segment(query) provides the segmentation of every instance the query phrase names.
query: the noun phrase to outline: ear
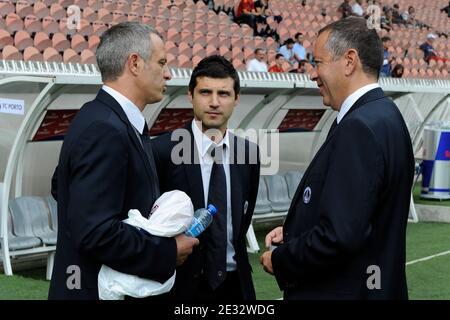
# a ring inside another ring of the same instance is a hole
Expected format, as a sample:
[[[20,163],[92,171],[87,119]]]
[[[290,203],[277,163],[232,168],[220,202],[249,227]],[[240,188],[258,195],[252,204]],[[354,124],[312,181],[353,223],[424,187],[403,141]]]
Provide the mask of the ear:
[[[235,107],[239,104],[240,100],[240,94],[237,94],[235,101],[234,107]]]
[[[193,100],[193,98],[192,94],[188,89],[188,97],[191,104],[192,104]]]
[[[128,57],[126,63],[131,74],[135,76],[139,75],[138,74],[139,67],[140,61],[141,60],[138,54],[136,53],[131,53]]]
[[[359,56],[357,51],[353,49],[349,49],[344,55],[345,59],[345,76],[349,76],[355,72],[357,66],[360,61]]]

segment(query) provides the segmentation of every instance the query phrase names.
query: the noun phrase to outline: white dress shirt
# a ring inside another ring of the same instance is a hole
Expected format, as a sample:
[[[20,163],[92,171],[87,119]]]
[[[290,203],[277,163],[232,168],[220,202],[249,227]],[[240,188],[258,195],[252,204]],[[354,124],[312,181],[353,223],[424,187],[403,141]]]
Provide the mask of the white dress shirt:
[[[374,83],[362,87],[357,90],[347,97],[344,101],[341,107],[337,117],[337,125],[341,121],[357,100],[363,96],[363,95],[372,90],[380,87],[378,83]]]
[[[260,72],[268,72],[268,67],[266,63],[265,62],[261,62],[255,58],[251,60],[250,60],[247,66],[247,71]]]
[[[235,251],[233,245],[232,208],[231,210],[231,191],[230,168],[230,154],[231,156],[229,138],[230,134],[227,130],[223,139],[217,144],[215,143],[202,132],[198,126],[196,121],[192,120],[192,130],[199,157],[203,185],[205,205],[208,206],[208,195],[211,173],[214,160],[211,156],[209,151],[214,147],[219,147],[224,145],[222,158],[223,160],[223,166],[226,178],[227,200],[227,256],[226,260],[227,266],[227,271],[232,271],[236,270],[236,262],[234,259]]]
[[[127,98],[119,92],[110,87],[103,84],[102,89],[113,97],[119,104],[122,108],[130,122],[139,133],[142,135],[145,123],[145,119],[142,113],[138,107],[132,102]]]

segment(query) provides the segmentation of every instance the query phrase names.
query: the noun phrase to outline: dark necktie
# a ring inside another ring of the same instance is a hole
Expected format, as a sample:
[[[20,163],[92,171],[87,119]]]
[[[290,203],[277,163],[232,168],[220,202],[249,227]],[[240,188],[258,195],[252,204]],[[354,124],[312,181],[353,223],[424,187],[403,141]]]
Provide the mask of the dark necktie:
[[[211,173],[208,194],[208,204],[212,204],[217,208],[217,212],[207,234],[207,260],[207,274],[208,282],[212,289],[216,289],[225,279],[226,275],[227,236],[227,191],[226,178],[222,159],[225,146],[223,148],[219,147],[211,151],[211,155],[214,160]]]
[[[145,123],[142,135],[140,136],[142,142],[143,148],[147,156],[148,160],[150,164],[152,175],[153,177],[151,183],[150,181],[152,188],[152,205],[160,195],[159,184],[159,182],[156,167],[152,149],[151,145],[151,141],[149,133],[149,131],[146,121]]]
[[[330,128],[329,133],[328,131],[327,138],[328,138],[335,129],[337,126],[337,117],[333,122],[331,127]]]

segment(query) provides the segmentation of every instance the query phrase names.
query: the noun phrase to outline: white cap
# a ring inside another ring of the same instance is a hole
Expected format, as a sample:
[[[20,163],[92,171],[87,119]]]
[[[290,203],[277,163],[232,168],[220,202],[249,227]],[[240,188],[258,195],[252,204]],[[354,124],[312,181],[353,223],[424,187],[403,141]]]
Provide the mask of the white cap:
[[[427,36],[427,39],[437,39],[437,36],[435,34],[431,33],[430,32]]]

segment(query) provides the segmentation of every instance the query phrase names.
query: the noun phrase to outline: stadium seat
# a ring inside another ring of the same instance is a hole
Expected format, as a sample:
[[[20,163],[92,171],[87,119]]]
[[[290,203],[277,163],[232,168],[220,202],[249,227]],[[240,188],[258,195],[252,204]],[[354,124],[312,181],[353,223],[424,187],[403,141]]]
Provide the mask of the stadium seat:
[[[225,33],[221,32],[218,36],[219,40],[219,45],[222,46],[227,47],[229,49],[231,46],[231,40],[230,36]]]
[[[244,60],[244,54],[240,47],[233,47],[231,52],[233,61],[234,60]]]
[[[203,58],[199,56],[193,56],[192,59],[192,66],[194,69]]]
[[[166,53],[170,53],[176,56],[178,53],[178,48],[175,44],[174,42],[170,41],[166,41],[165,43],[165,47]]]
[[[118,0],[117,3],[117,10],[120,10],[122,12],[129,12],[130,10],[130,3],[129,5],[128,1],[122,0]]]
[[[93,9],[89,7],[87,7],[83,9],[82,18],[85,19],[91,23],[95,21],[97,18],[97,12]]]
[[[6,1],[4,2],[0,2],[0,16],[3,17],[10,13],[14,13],[15,12],[15,8],[14,4],[10,1]]]
[[[112,14],[112,20],[114,23],[118,23],[125,22],[127,19],[125,12],[118,9],[116,9]]]
[[[257,198],[254,213],[256,215],[261,214],[268,213],[272,212],[272,209],[270,205],[270,201],[268,200],[267,187],[264,178],[261,176],[259,180],[259,184]]]
[[[55,231],[50,228],[50,213],[46,203],[41,197],[23,196],[10,201],[9,206],[16,233],[18,228],[23,230],[21,235],[38,237],[46,245],[56,245],[57,235]]]
[[[44,51],[47,47],[51,47],[52,43],[52,42],[49,37],[45,32],[37,32],[34,38],[34,47],[38,49],[40,52]]]
[[[104,0],[100,1],[102,2],[102,8],[104,8],[111,12],[116,9],[116,2],[112,0]]]
[[[72,38],[71,43],[71,48],[78,53],[82,53],[80,52],[88,48],[88,44],[84,37],[83,36],[79,34],[75,34]]]
[[[188,57],[184,55],[179,55],[177,58],[178,62],[178,66],[181,68],[192,68],[192,60]]]
[[[238,70],[240,70],[244,71],[246,69],[246,65],[244,64],[242,60],[238,59],[233,59],[232,62],[233,66]]]
[[[3,48],[2,53],[2,58],[5,60],[22,60],[23,58],[22,54],[19,52],[17,48],[11,45],[7,45]]]
[[[50,14],[50,10],[47,6],[46,4],[41,1],[39,1],[35,3],[33,7],[33,14],[39,19],[41,19],[49,15]]]
[[[194,33],[194,37],[193,41],[194,45],[197,44],[201,45],[203,47],[207,46],[206,45],[206,38],[202,31],[195,31]]]
[[[132,22],[139,22],[140,17],[139,14],[138,14],[134,12],[128,12],[127,21]]]
[[[42,31],[48,34],[53,34],[58,32],[59,30],[59,26],[55,19],[54,18],[50,16],[47,16],[42,19]]]
[[[50,7],[50,14],[55,20],[59,20],[65,17],[66,16],[66,12],[62,6],[58,3],[53,3]]]
[[[216,55],[218,54],[218,50],[216,46],[209,44],[206,46],[205,53],[206,51],[206,56]]]
[[[97,19],[104,22],[105,23],[111,23],[112,21],[112,16],[111,11],[103,7],[98,10]]]
[[[96,64],[96,59],[95,55],[92,51],[88,49],[84,49],[81,53],[80,55],[81,59],[81,63],[84,64]]]
[[[41,246],[43,242],[39,238],[31,235],[29,236],[19,235],[23,230],[20,225],[19,221],[13,223],[10,213],[8,215],[8,244],[9,250],[14,251],[29,249]]]
[[[5,30],[1,30],[0,28],[0,49],[2,49],[7,45],[12,45],[13,43],[13,39],[10,34],[10,33]]]
[[[293,199],[294,195],[301,180],[304,174],[298,171],[289,171],[284,174],[288,186],[289,196],[290,199]]]
[[[93,28],[92,35],[101,36],[102,33],[108,29],[107,24],[104,22],[100,20],[97,20],[92,23]]]
[[[14,46],[20,51],[24,50],[25,48],[33,45],[33,41],[29,33],[23,30],[16,32],[14,38]]]
[[[8,13],[5,19],[6,25],[7,30],[12,33],[21,30],[23,30],[23,20],[15,13]]]
[[[206,55],[204,47],[200,44],[198,43],[195,43],[192,48],[192,56],[196,56],[194,55],[201,56],[203,59]]]
[[[32,14],[33,12],[33,8],[28,1],[24,0],[18,0],[16,3],[16,12],[19,17],[23,19],[24,18],[28,15]]]
[[[179,43],[181,40],[181,36],[177,29],[173,28],[169,28],[167,31],[167,40],[175,43]]]
[[[65,50],[64,49],[63,58],[64,63],[79,63],[81,62],[81,58],[73,49],[69,48]]]
[[[43,57],[44,61],[53,62],[63,62],[62,56],[59,53],[56,49],[52,47],[47,47],[43,52]]]
[[[66,36],[64,34],[57,32],[59,33],[55,33],[52,38],[52,47],[54,47],[57,51],[61,52],[69,48],[70,48],[70,43]]]
[[[100,37],[96,35],[93,35],[89,37],[88,42],[88,49],[94,52],[95,52],[100,42]]]
[[[133,1],[131,4],[131,12],[137,13],[139,15],[143,15],[144,13],[144,6],[138,1]]]
[[[88,7],[94,10],[99,10],[101,8],[101,4],[99,0],[88,0]]]
[[[188,56],[192,56],[192,49],[188,43],[183,41],[184,42],[180,42],[178,46],[178,54],[182,54]]]
[[[37,48],[33,47],[28,47],[24,49],[23,57],[25,62],[30,61],[44,61],[43,57],[39,50]]]
[[[274,212],[283,212],[288,210],[290,206],[291,199],[289,198],[289,194],[287,185],[286,181],[283,176],[279,175],[273,175],[267,176],[265,178],[268,190],[268,198],[271,202],[271,206]]]

